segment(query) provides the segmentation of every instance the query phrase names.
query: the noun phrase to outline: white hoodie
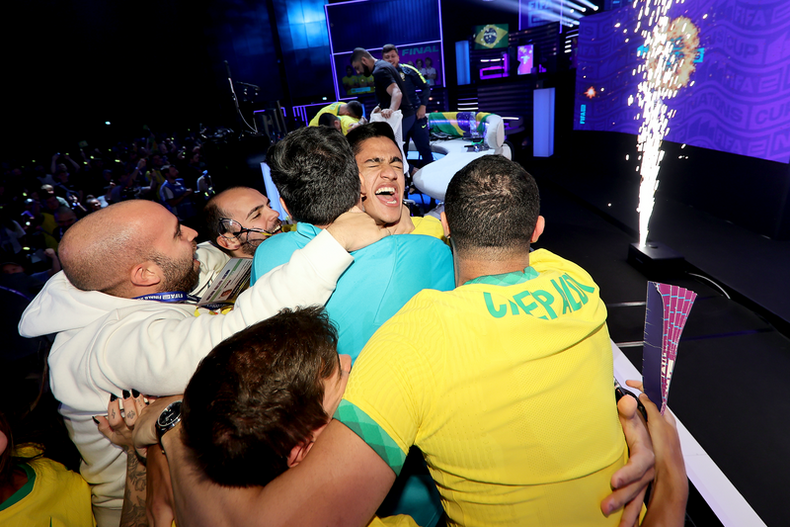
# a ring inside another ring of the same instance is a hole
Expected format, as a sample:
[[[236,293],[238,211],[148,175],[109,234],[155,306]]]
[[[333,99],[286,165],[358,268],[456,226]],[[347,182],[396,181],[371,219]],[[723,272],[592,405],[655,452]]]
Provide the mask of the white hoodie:
[[[52,392],[61,403],[60,409],[71,437],[82,455],[81,474],[92,486],[94,510],[99,525],[118,525],[125,481],[126,455],[99,432],[91,416],[106,414],[111,392],[120,397],[122,391],[135,389],[145,394],[169,395],[182,393],[201,359],[222,340],[251,325],[275,314],[284,307],[323,305],[333,292],[337,279],[354,259],[324,230],[303,249],[295,252],[289,263],[270,272],[238,298],[233,311],[225,315],[214,315],[202,309],[197,317],[195,306],[115,297],[98,292],[80,291],[71,284],[62,272],[53,276],[24,312],[19,325],[20,335],[28,337],[57,333],[49,358]]]

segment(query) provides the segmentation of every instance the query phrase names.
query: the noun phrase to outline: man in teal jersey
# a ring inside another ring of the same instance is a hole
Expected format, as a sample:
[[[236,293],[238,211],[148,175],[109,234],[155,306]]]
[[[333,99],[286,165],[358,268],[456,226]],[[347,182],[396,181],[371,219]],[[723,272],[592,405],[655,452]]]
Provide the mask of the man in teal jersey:
[[[297,230],[270,238],[262,243],[253,260],[252,283],[272,269],[288,261],[292,253],[306,244],[337,216],[356,205],[360,197],[359,171],[353,152],[342,136],[330,128],[304,128],[293,132],[271,148],[268,157],[273,180],[291,217],[298,222]],[[331,320],[339,327],[338,351],[355,359],[371,335],[416,293],[427,288],[445,290],[452,288],[452,257],[448,248],[437,239],[418,235],[394,235],[353,254],[355,260],[343,276],[326,307]],[[380,194],[367,197],[372,201],[394,201],[399,214],[401,197],[382,186]],[[401,159],[392,159],[396,163],[402,163]]]

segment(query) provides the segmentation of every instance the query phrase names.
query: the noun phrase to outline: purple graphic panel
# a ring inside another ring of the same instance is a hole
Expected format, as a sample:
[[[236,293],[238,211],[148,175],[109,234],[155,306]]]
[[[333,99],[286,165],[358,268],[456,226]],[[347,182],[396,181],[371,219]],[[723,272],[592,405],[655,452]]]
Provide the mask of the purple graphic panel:
[[[516,73],[519,75],[531,74],[533,68],[534,50],[532,44],[518,46],[517,51],[518,68]]]
[[[698,0],[674,5],[669,12],[670,21],[685,16],[700,39],[687,84],[672,98],[666,100],[667,107],[677,111],[669,123],[669,141],[786,163],[790,160],[790,2],[783,0]],[[635,31],[640,6],[644,4],[640,2],[619,9],[583,18],[580,24],[574,128],[580,130],[612,131],[637,134],[641,120],[636,102],[628,106],[629,97],[636,97],[641,74],[635,72],[642,61],[638,56],[644,38]],[[688,43],[680,39],[675,43],[678,50]]]
[[[678,286],[648,281],[647,294],[647,307],[645,325],[645,336],[643,352],[643,365],[642,369],[644,390],[663,414],[665,409],[672,376],[677,357],[677,348],[682,332],[696,296],[694,292]]]

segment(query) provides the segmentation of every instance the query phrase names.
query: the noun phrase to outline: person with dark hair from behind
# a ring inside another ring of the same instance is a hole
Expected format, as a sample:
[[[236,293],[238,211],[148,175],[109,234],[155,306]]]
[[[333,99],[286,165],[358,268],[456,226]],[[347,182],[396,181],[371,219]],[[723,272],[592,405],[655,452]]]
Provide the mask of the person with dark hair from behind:
[[[359,101],[354,100],[347,103],[337,102],[328,105],[320,109],[318,113],[310,120],[308,126],[314,127],[322,125],[326,126],[327,122],[320,122],[324,115],[329,114],[338,118],[340,125],[339,129],[344,135],[357,126],[366,122],[364,118],[364,109],[362,105]],[[331,123],[334,124],[334,119]]]
[[[342,396],[351,366],[350,356],[338,356],[336,331],[321,308],[313,307],[294,311],[286,310],[227,339],[214,348],[201,362],[185,390],[182,409],[182,439],[191,452],[197,468],[218,484],[231,487],[264,486],[287,469],[299,463],[311,448],[315,438],[327,424]]]
[[[253,284],[263,275],[288,260],[293,252],[306,244],[337,217],[357,205],[360,199],[360,175],[354,155],[347,141],[337,131],[322,127],[297,129],[271,147],[267,156],[273,180],[289,215],[298,222],[296,230],[265,240],[255,254],[251,279]],[[353,253],[354,261],[341,278],[326,307],[330,317],[339,329],[339,352],[356,357],[375,330],[393,315],[416,293],[426,288],[445,290],[452,287],[452,265],[450,250],[438,240],[429,236],[390,236]],[[397,203],[396,214],[400,214],[400,198],[396,196]]]
[[[41,449],[38,445],[28,444],[15,446],[11,427],[5,416],[0,411],[0,525],[7,527],[93,526],[95,522],[92,514],[90,489],[86,481],[79,475],[67,469],[61,464],[44,457]]]
[[[439,489],[450,525],[633,525],[640,511],[646,486],[652,477],[654,457],[644,427],[632,412],[618,417],[615,407],[611,346],[605,321],[606,310],[593,279],[580,267],[544,250],[529,251],[544,229],[536,183],[520,166],[499,156],[483,156],[457,173],[448,187],[443,224],[453,240],[457,287],[452,292],[422,291],[372,337],[359,357],[339,408],[305,460],[256,494],[234,496],[232,514],[247,517],[249,525],[365,525],[394,481],[412,444],[420,447]],[[204,491],[195,488],[188,467],[171,462],[176,498],[186,516],[200,524],[187,505],[200,500]],[[675,525],[680,501],[654,503],[657,515],[648,525],[657,525],[669,515],[674,519],[664,525]],[[179,459],[178,444],[164,436],[164,447],[172,461]],[[656,481],[657,486],[675,483],[672,477]],[[277,517],[268,514],[277,503]]]
[[[204,504],[209,519],[214,505],[237,492],[254,491],[266,485],[288,469],[297,466],[309,453],[316,439],[327,425],[343,395],[351,367],[350,356],[337,354],[337,333],[322,308],[316,306],[292,310],[286,309],[267,320],[253,325],[220,343],[201,362],[182,396],[165,399],[162,403],[177,402],[173,407],[180,415],[179,427],[165,433],[179,436],[187,450],[190,467],[203,477],[203,486],[211,489],[211,496]],[[100,421],[99,428],[112,440],[118,440],[112,435],[128,425],[134,427],[137,418],[122,421],[116,417],[113,423]],[[372,526],[417,526],[409,516],[373,518]],[[130,479],[139,478],[144,469],[137,467]],[[109,405],[110,414],[119,406],[117,401]],[[137,401],[124,399],[124,408]],[[119,445],[128,446],[122,439]],[[142,405],[138,409],[149,411]]]

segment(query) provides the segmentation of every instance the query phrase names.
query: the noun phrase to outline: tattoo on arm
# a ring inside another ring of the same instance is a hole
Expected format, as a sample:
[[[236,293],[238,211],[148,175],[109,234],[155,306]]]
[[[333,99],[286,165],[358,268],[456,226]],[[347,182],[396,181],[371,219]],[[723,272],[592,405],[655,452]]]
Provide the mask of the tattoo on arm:
[[[127,454],[127,474],[123,506],[120,527],[148,527],[148,520],[146,514],[146,470],[144,465],[140,461],[135,451],[131,448]]]

